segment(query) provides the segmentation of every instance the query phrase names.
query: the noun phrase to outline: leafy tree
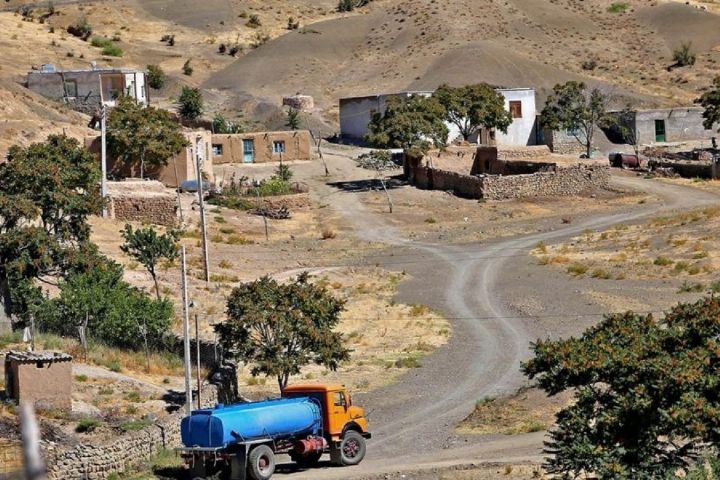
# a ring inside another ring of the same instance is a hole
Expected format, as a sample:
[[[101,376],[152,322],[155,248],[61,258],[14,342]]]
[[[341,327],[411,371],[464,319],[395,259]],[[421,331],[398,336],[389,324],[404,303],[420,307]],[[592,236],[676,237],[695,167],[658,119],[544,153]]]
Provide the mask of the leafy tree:
[[[121,250],[132,257],[144,266],[152,278],[154,283],[157,299],[160,300],[160,293],[156,270],[157,263],[162,259],[170,261],[175,260],[179,254],[178,246],[179,232],[171,231],[161,235],[152,227],[133,229],[131,225],[126,224],[122,232],[122,236],[125,242],[121,247]]]
[[[356,160],[356,163],[362,168],[375,171],[377,180],[379,180],[388,200],[389,213],[393,213],[393,205],[392,200],[386,186],[386,178],[387,172],[398,168],[398,166],[393,160],[390,152],[381,150],[375,150],[368,153],[360,155]]]
[[[339,0],[338,6],[337,8],[338,12],[346,12],[353,11],[355,7],[355,3],[354,0]]]
[[[465,141],[480,128],[493,129],[498,129],[505,133],[512,122],[512,116],[505,108],[505,98],[488,84],[483,83],[454,88],[442,84],[433,95],[446,110],[445,120],[457,126]]]
[[[436,147],[444,147],[448,134],[448,129],[444,122],[445,110],[436,98],[428,98],[418,95],[413,95],[409,97],[399,96],[390,97],[387,101],[384,114],[375,113],[369,125],[370,133],[366,137],[367,141],[372,144],[388,148],[401,148],[408,154],[415,157],[420,156],[428,150],[433,143]]]
[[[712,129],[716,124],[720,124],[720,75],[714,79],[711,89],[701,95],[701,97],[696,101],[701,104],[705,109],[703,113],[704,123],[704,127],[707,129]]]
[[[238,359],[255,365],[251,371],[252,375],[264,374],[270,376],[276,376],[281,389],[287,385],[290,375],[298,374],[303,366],[314,362],[335,371],[340,362],[349,360],[349,352],[343,345],[342,335],[333,331],[339,321],[340,314],[344,308],[344,302],[333,297],[326,288],[308,283],[308,273],[304,273],[288,284],[280,284],[267,276],[253,282],[243,284],[233,289],[228,299],[227,308],[228,320],[216,325],[215,329],[226,352]]]
[[[650,479],[671,477],[677,469],[689,470],[704,453],[717,456],[720,443],[720,383],[717,372],[720,361],[720,298],[710,296],[695,303],[679,304],[658,321],[651,315],[639,315],[631,312],[608,316],[598,325],[588,330],[579,338],[539,341],[533,345],[534,358],[523,364],[524,374],[537,379],[539,386],[552,396],[566,390],[575,391],[575,401],[558,413],[556,426],[545,449],[552,455],[547,462],[547,470],[567,478],[577,478],[583,473],[594,473],[603,479]]]
[[[108,146],[111,154],[129,163],[140,160],[140,177],[144,178],[146,165],[155,166],[167,165],[169,159],[175,156],[187,145],[187,141],[181,132],[179,124],[174,120],[167,111],[141,105],[129,97],[121,97],[116,105],[110,112],[108,120]]]
[[[88,215],[100,213],[102,205],[99,189],[100,171],[97,159],[79,144],[77,140],[53,134],[43,143],[36,143],[27,147],[13,146],[9,149],[6,162],[0,164],[0,299],[6,314],[26,319],[30,306],[42,298],[36,282],[53,283],[55,278],[64,276],[76,268],[82,268],[84,253],[90,249]]]
[[[120,265],[103,257],[99,257],[94,267],[84,272],[73,273],[60,283],[60,295],[53,299],[45,301],[36,312],[38,325],[41,329],[62,335],[77,336],[83,341],[87,338],[94,338],[106,344],[126,348],[138,349],[143,348],[148,360],[150,349],[162,345],[169,330],[174,313],[173,305],[168,299],[154,300],[138,289],[131,286],[123,280],[123,270]]]
[[[606,108],[608,97],[596,88],[588,92],[584,82],[570,81],[564,84],[559,84],[554,87],[553,94],[548,97],[545,107],[541,113],[541,126],[554,130],[563,129],[567,131],[581,144],[585,147],[587,157],[591,158],[593,139],[597,126],[606,118]]]
[[[288,109],[286,116],[286,126],[292,130],[299,130],[301,122],[300,113],[298,109],[292,107]]]
[[[213,129],[213,133],[224,134],[228,134],[243,133],[244,130],[242,125],[240,123],[231,121],[225,118],[222,114],[218,112],[213,118],[212,125]]]
[[[178,112],[182,117],[189,120],[193,120],[201,116],[203,112],[203,100],[202,95],[199,89],[194,87],[184,86],[179,97],[177,102]]]
[[[147,65],[148,84],[152,88],[158,90],[162,88],[165,84],[167,77],[165,73],[160,66],[156,65]]]

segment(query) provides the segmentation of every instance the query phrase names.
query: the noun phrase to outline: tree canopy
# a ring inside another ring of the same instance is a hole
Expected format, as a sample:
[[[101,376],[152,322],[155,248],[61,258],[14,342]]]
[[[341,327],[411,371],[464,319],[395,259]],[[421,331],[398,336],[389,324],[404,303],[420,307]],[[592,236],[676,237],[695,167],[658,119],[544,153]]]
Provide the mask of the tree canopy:
[[[173,261],[179,256],[178,244],[179,232],[171,231],[161,235],[152,227],[133,229],[131,225],[126,224],[122,232],[122,236],[125,242],[121,247],[121,250],[132,257],[143,265],[151,276],[153,280],[157,298],[160,301],[160,293],[156,270],[157,263],[162,259]]]
[[[608,316],[598,325],[588,330],[579,338],[539,341],[533,345],[534,358],[523,364],[524,373],[531,378],[537,378],[538,385],[551,395],[567,390],[575,391],[575,402],[560,412],[546,448],[552,454],[547,463],[548,471],[566,478],[577,478],[581,473],[593,472],[603,479],[637,479],[666,478],[679,469],[687,471],[705,454],[717,456],[720,438],[720,299],[711,296],[695,303],[679,304],[658,321],[651,315],[628,313]]]
[[[344,308],[344,302],[335,298],[323,287],[309,283],[307,272],[290,282],[283,285],[266,276],[254,282],[244,283],[232,290],[227,303],[227,320],[215,326],[220,342],[227,353],[237,359],[254,365],[251,371],[252,375],[276,376],[281,389],[286,386],[290,376],[299,373],[302,367],[310,363],[321,364],[334,371],[341,362],[349,359],[349,352],[343,345],[342,335],[333,331],[339,321],[340,314]]]
[[[408,154],[412,156],[419,156],[427,151],[431,145],[441,148],[445,146],[448,135],[448,130],[443,120],[445,113],[443,106],[433,97],[428,98],[418,95],[406,96],[392,96],[387,99],[384,115],[379,112],[374,114],[369,125],[370,132],[366,138],[368,142],[386,148],[401,148]]]
[[[133,98],[124,96],[119,98],[117,105],[110,112],[108,122],[108,147],[112,155],[127,162],[140,161],[140,176],[144,179],[146,166],[164,166],[187,145],[187,139],[181,134],[180,126],[170,115],[167,111],[148,106],[139,105]]]
[[[177,107],[179,115],[182,117],[189,120],[193,120],[201,116],[203,112],[204,106],[202,95],[199,89],[194,87],[183,86],[177,101]]]
[[[5,313],[26,318],[30,304],[37,301],[41,295],[35,281],[53,282],[55,277],[63,277],[75,269],[80,268],[87,258],[86,254],[92,249],[89,242],[90,228],[87,222],[88,215],[99,213],[103,207],[99,190],[100,170],[98,160],[79,144],[77,140],[54,134],[43,143],[36,143],[26,147],[14,146],[9,149],[6,162],[0,165],[0,299],[4,305]]]
[[[705,109],[703,113],[704,123],[704,127],[707,129],[712,129],[715,125],[720,124],[720,75],[714,79],[711,89],[706,92],[697,100]]]
[[[512,122],[512,116],[505,108],[505,100],[502,94],[498,93],[494,88],[485,83],[482,83],[455,88],[443,84],[435,91],[434,96],[445,109],[445,119],[457,127],[466,142],[479,128],[497,129],[505,133]]]
[[[605,117],[608,97],[596,88],[588,91],[584,82],[570,81],[564,84],[559,84],[554,87],[553,92],[547,99],[546,104],[541,113],[541,126],[555,130],[563,129],[567,131],[585,148],[588,159],[592,153],[593,139],[596,129]]]

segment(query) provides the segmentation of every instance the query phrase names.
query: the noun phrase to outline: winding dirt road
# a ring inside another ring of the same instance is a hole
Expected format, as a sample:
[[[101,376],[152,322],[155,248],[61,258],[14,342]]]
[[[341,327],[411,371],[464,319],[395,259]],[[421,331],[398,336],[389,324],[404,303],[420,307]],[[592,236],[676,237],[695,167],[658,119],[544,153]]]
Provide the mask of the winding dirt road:
[[[291,473],[286,478],[301,479],[340,478],[404,470],[403,469],[486,461],[501,462],[540,461],[543,433],[512,436],[483,436],[479,441],[455,436],[454,427],[473,410],[476,401],[480,398],[513,393],[524,383],[518,364],[528,357],[530,344],[539,334],[527,325],[527,319],[511,308],[514,282],[521,283],[530,260],[526,254],[540,241],[550,244],[576,236],[586,229],[604,229],[617,224],[633,222],[663,212],[720,204],[720,198],[708,192],[635,177],[615,176],[612,182],[619,188],[643,191],[658,197],[661,201],[650,204],[632,206],[621,212],[608,213],[577,220],[570,225],[557,225],[554,230],[483,244],[454,245],[414,242],[384,222],[383,217],[367,211],[353,193],[334,194],[333,205],[354,228],[356,235],[364,239],[387,244],[394,254],[412,252],[428,262],[404,265],[413,279],[401,285],[398,301],[425,304],[449,318],[454,329],[450,342],[424,359],[422,368],[411,370],[396,383],[372,392],[357,399],[370,413],[373,440],[369,441],[367,459],[359,466],[349,469],[325,469]],[[557,308],[558,315],[567,315],[569,311],[584,312],[569,287],[548,296]],[[393,256],[377,259],[378,264],[393,268]]]

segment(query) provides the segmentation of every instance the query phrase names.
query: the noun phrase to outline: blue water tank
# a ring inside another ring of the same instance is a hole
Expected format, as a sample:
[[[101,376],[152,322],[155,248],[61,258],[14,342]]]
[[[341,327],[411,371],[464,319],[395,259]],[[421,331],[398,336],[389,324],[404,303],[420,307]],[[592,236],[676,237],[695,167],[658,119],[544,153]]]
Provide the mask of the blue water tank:
[[[212,409],[194,410],[191,415],[184,418],[181,423],[181,438],[185,447],[217,448],[244,441],[265,438],[279,439],[319,434],[322,427],[321,409],[317,401],[307,397],[285,398],[225,406],[219,405]]]

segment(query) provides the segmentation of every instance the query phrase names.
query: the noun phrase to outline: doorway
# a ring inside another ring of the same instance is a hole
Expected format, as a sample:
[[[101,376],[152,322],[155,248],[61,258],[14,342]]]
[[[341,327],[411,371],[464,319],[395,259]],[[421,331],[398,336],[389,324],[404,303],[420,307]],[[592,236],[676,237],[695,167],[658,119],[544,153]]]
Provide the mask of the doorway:
[[[243,139],[243,163],[254,163],[254,140],[250,139]]]
[[[666,142],[666,137],[665,120],[655,120],[655,142]]]

